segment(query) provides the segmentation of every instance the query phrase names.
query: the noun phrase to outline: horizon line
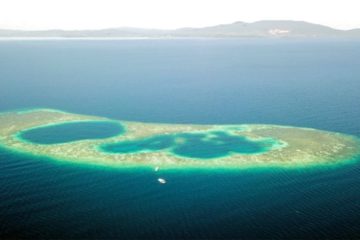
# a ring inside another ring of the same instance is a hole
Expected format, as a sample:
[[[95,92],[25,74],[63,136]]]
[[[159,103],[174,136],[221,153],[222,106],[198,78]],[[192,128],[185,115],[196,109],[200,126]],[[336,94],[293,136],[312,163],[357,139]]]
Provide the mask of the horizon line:
[[[134,29],[150,30],[171,31],[175,31],[181,29],[185,29],[189,28],[194,29],[198,29],[217,26],[226,25],[236,24],[237,23],[252,24],[260,22],[300,22],[310,24],[317,25],[329,28],[340,31],[349,31],[356,30],[360,29],[360,27],[348,29],[342,29],[333,27],[328,25],[311,22],[303,20],[289,20],[280,19],[276,20],[261,20],[249,22],[243,21],[237,21],[229,23],[221,23],[212,25],[208,25],[201,27],[190,27],[192,26],[173,28],[159,28],[153,27],[155,28],[145,27],[139,27],[125,26],[115,27],[93,28],[88,28],[70,29],[56,28],[38,29],[34,29],[12,28],[0,28],[0,30],[17,31],[29,31],[27,32],[34,31],[75,31],[73,32],[80,31],[98,31],[102,30],[119,29],[127,29],[125,28]]]

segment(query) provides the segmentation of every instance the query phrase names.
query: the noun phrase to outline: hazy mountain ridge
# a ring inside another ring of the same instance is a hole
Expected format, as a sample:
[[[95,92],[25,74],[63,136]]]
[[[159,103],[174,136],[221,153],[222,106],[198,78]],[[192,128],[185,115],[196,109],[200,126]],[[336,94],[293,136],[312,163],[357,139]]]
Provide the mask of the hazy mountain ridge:
[[[218,38],[230,38],[253,37],[288,38],[318,38],[329,37],[360,38],[360,29],[346,30],[339,30],[329,27],[317,24],[309,23],[301,21],[260,21],[252,23],[238,22],[207,27],[199,28],[183,28],[172,30],[133,28],[128,27],[96,30],[53,30],[33,31],[11,30],[0,30],[0,37],[4,38],[9,37],[36,37],[40,38],[51,37],[78,38],[124,38],[128,37],[141,38],[173,38],[180,37],[189,38],[193,37]]]

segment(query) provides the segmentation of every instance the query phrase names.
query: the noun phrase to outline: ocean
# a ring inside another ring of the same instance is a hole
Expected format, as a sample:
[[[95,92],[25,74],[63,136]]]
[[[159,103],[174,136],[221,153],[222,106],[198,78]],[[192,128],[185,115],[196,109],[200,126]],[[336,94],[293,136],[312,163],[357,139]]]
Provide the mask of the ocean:
[[[219,39],[186,39],[156,40],[66,40],[0,41],[0,111],[37,108],[50,108],[77,113],[101,116],[122,120],[163,123],[221,124],[244,124],[248,123],[275,124],[314,128],[348,134],[360,137],[360,42],[343,40]],[[193,170],[181,169],[156,172],[144,169],[120,169],[67,163],[16,153],[0,147],[0,238],[129,239],[232,239],[236,238],[257,239],[360,238],[360,161],[343,166],[290,169],[272,168],[234,170]],[[160,185],[156,180],[158,176],[166,178],[168,184]]]

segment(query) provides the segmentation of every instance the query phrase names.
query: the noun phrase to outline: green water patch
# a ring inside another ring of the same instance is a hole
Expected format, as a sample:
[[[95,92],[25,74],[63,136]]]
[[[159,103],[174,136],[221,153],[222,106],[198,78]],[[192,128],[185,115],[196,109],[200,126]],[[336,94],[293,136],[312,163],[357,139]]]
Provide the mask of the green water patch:
[[[107,121],[86,121],[82,122],[69,122],[57,124],[46,126],[42,126],[26,130],[19,133],[18,137],[29,142],[39,144],[57,144],[90,139],[99,139],[112,137],[120,134],[124,133],[124,129],[122,125],[117,122]]]
[[[183,157],[204,159],[208,159],[224,157],[234,154],[260,154],[268,151],[278,144],[277,140],[266,138],[259,140],[252,140],[245,137],[244,136],[234,135],[225,131],[218,131],[214,132],[194,133],[163,134],[137,140],[125,141],[101,145],[100,149],[108,153],[126,154],[144,152],[167,151],[171,152],[173,154]]]

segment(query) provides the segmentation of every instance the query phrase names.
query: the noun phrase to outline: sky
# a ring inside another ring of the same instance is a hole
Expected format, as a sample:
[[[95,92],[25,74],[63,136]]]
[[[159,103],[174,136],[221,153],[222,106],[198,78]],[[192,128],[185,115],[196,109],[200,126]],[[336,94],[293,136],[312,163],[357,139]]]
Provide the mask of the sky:
[[[360,28],[360,0],[0,0],[0,28],[7,29],[24,29],[28,30],[61,29],[71,30],[78,29],[97,29],[119,27],[134,27],[149,28],[172,29],[184,27],[202,27],[239,21],[252,22],[260,20],[301,20],[325,25],[340,29]]]

